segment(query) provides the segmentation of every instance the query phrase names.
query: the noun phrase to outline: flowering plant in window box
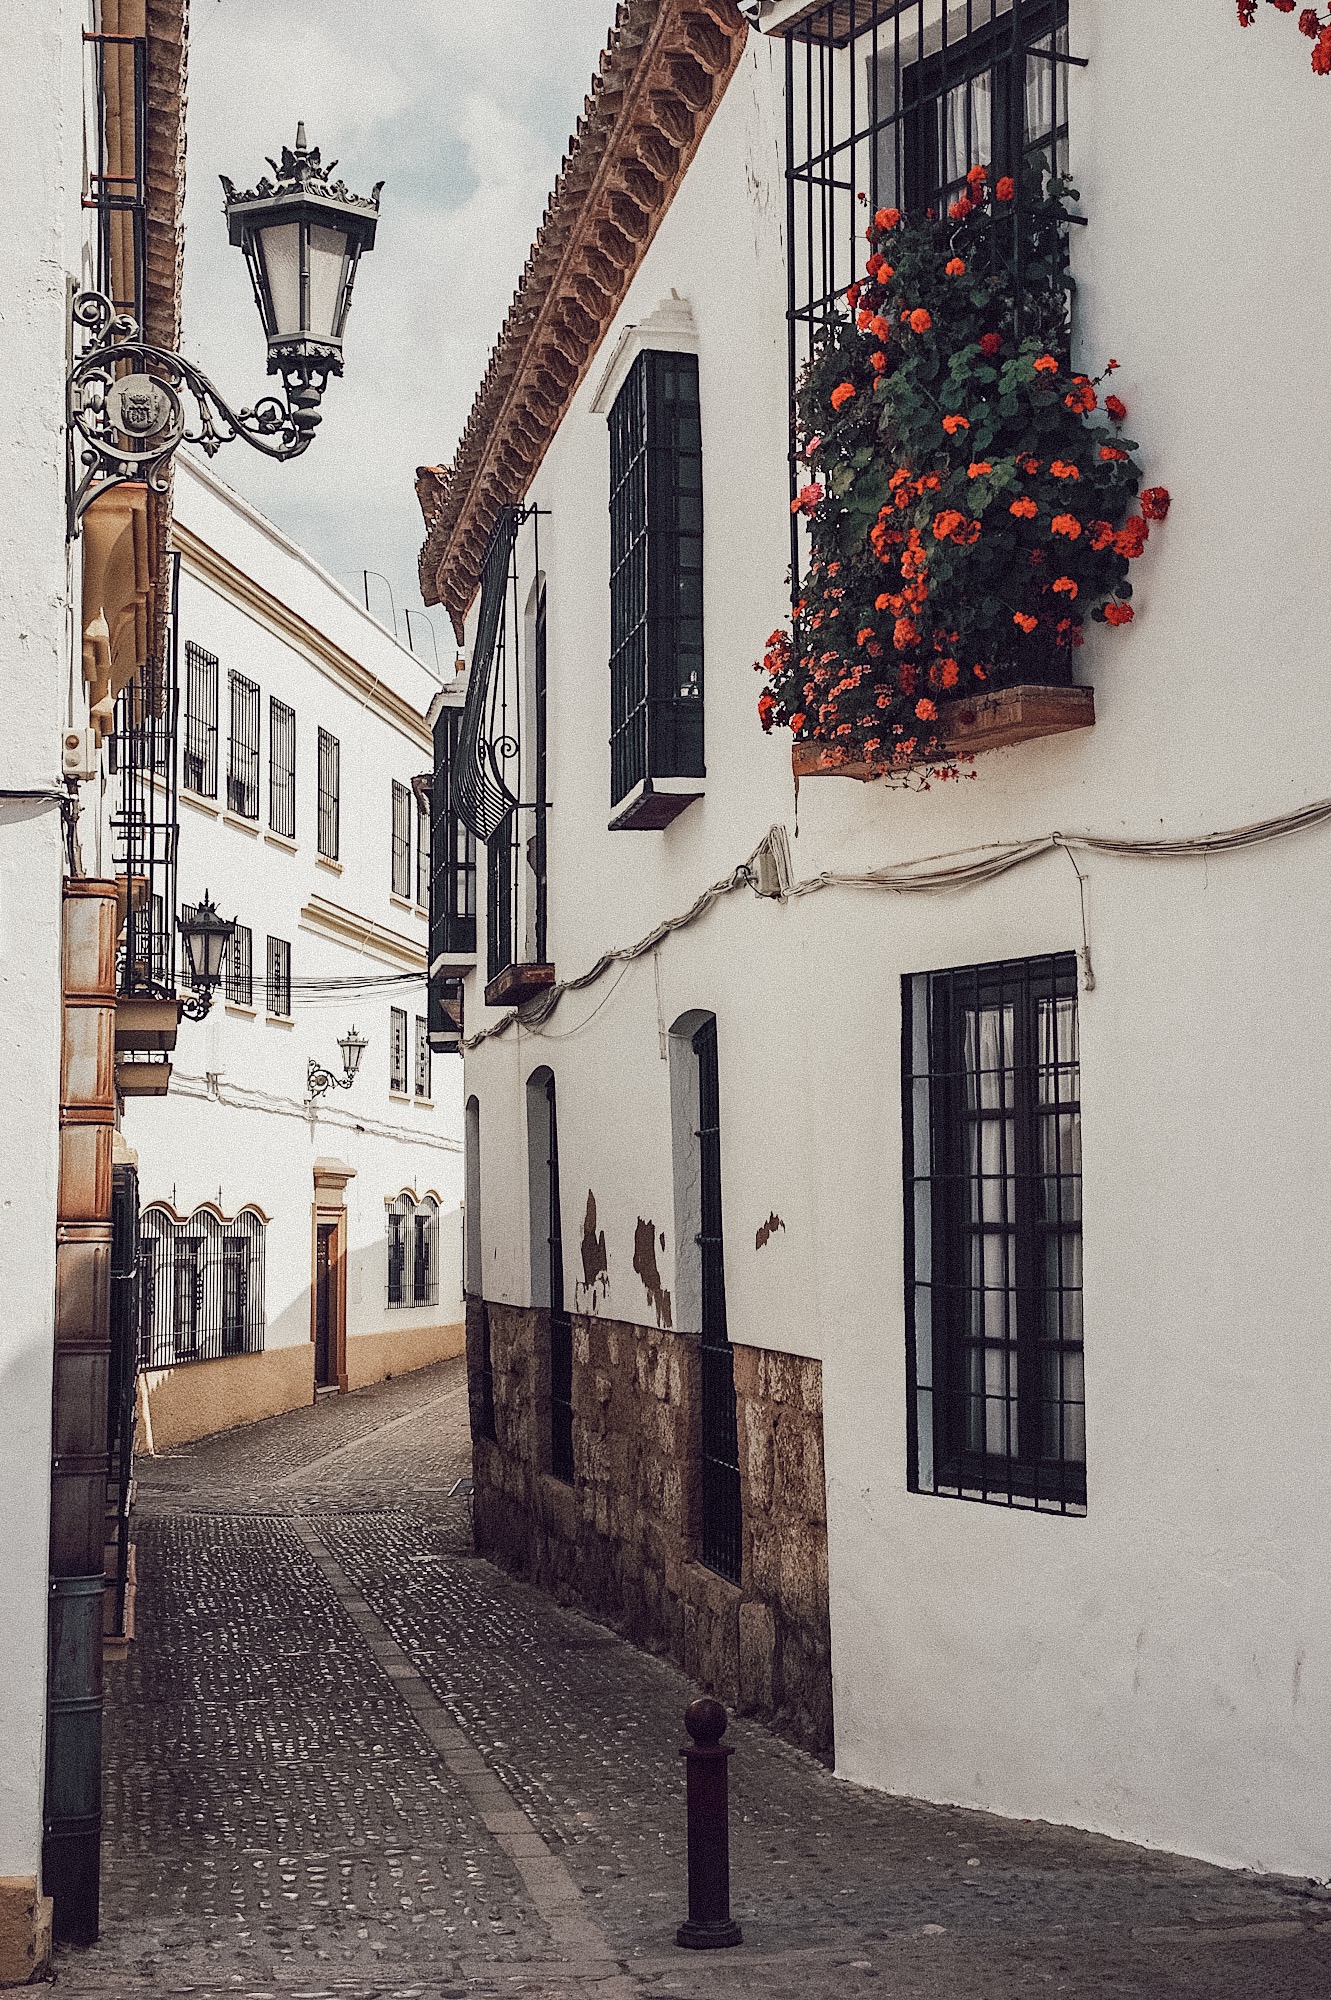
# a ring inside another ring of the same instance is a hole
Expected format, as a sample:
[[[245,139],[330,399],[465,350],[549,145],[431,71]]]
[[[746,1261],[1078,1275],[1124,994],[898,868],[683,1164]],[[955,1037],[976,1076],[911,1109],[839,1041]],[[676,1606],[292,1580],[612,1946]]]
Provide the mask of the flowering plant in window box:
[[[1324,21],[1319,6],[1299,6],[1299,0],[1266,0],[1279,13],[1292,14],[1298,9],[1298,30],[1312,42],[1311,65],[1316,74],[1331,75],[1331,9]],[[1253,25],[1257,15],[1258,0],[1237,0],[1238,19],[1244,28]]]
[[[1127,407],[1101,388],[1117,363],[1095,378],[1069,370],[1071,281],[1064,249],[1073,189],[1034,166],[1022,185],[973,166],[965,192],[943,216],[909,221],[895,209],[878,210],[868,229],[868,267],[819,337],[797,395],[798,448],[809,475],[792,506],[810,522],[810,559],[790,628],[773,633],[760,669],[769,676],[758,705],[763,727],[789,726],[798,745],[820,745],[818,769],[855,765],[860,775],[958,776],[949,704],[1014,688],[1072,686],[1071,664],[1089,618],[1119,628],[1134,618],[1129,571],[1170,502],[1163,487],[1140,490],[1137,446],[1120,434]]]

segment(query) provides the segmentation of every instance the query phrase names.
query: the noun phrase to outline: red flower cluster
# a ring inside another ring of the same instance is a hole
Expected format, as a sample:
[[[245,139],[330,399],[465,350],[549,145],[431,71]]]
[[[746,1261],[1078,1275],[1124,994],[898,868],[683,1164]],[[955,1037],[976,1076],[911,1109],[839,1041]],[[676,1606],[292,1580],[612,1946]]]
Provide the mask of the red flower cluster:
[[[1313,43],[1310,60],[1314,72],[1320,75],[1331,75],[1331,10],[1324,21],[1319,7],[1305,5],[1299,15],[1297,25],[1300,33]],[[1250,27],[1256,19],[1258,0],[1237,0],[1238,17],[1241,27]],[[1297,0],[1267,0],[1278,13],[1289,14],[1295,11]]]

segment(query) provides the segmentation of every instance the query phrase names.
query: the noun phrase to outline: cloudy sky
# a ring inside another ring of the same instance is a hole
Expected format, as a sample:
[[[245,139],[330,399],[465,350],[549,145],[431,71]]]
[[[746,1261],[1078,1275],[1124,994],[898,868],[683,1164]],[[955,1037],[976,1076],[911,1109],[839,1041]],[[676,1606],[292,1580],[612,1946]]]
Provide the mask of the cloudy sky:
[[[421,607],[415,564],[423,529],[412,486],[416,465],[450,459],[607,35],[615,0],[192,0],[183,347],[236,403],[265,390],[263,341],[242,257],[227,246],[218,175],[251,187],[303,117],[308,135],[357,193],[385,180],[376,249],[361,265],[346,340],[346,376],[330,384],[323,424],[306,457],[275,467],[240,444],[225,449],[215,469],[360,596],[364,568],[389,577],[402,633],[405,607]],[[431,612],[442,659],[451,645],[446,616]],[[385,587],[371,580],[372,606],[389,623]],[[414,618],[418,647],[429,653],[422,625]]]

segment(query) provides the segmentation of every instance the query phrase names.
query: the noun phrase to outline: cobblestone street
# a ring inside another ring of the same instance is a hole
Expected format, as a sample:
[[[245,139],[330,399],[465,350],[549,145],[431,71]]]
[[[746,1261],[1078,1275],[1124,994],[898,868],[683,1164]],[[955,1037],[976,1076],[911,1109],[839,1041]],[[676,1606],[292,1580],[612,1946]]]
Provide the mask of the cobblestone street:
[[[694,1957],[672,1945],[684,1907],[681,1713],[693,1690],[680,1674],[470,1555],[465,1381],[457,1362],[140,1463],[138,1637],[125,1663],[108,1666],[104,1935],[97,1949],[58,1953],[56,1979],[68,1996],[188,1995],[198,2000],[462,2000],[463,1995],[665,2000],[665,1996],[897,1996],[902,2000],[1219,1996],[1295,2000],[1331,1994],[1331,1891],[1308,1883],[1240,1876],[1079,1834],[892,1800],[854,1788],[752,1724],[732,1723],[732,1874],[743,1949]]]

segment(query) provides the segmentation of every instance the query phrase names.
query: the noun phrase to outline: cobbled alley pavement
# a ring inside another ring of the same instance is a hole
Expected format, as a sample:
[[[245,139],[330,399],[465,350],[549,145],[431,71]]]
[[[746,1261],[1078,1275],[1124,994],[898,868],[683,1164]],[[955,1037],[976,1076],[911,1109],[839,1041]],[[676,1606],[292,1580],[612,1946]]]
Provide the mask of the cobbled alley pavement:
[[[732,1723],[732,1903],[746,1942],[728,1952],[684,1953],[672,1941],[685,1907],[682,1711],[696,1690],[675,1670],[474,1557],[470,1537],[465,1383],[460,1363],[450,1363],[139,1463],[137,1641],[107,1671],[103,1940],[94,1949],[58,1951],[54,1979],[67,2000],[181,1995],[196,2000],[694,2000],[814,2000],[1026,2000],[1027,1996],[1331,2000],[1331,1889],[1307,1882],[1242,1875],[1056,1828],[892,1799],[854,1787],[744,1719]]]

